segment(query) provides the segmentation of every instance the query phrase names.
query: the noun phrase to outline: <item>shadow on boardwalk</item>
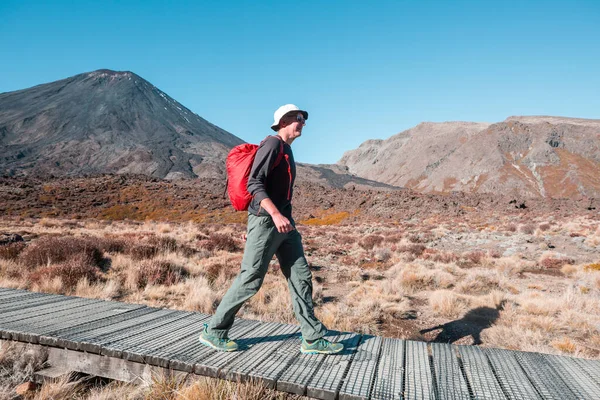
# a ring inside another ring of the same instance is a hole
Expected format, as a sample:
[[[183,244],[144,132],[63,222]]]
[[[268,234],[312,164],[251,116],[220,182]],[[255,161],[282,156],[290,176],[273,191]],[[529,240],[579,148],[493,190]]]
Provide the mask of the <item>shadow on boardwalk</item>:
[[[258,338],[260,343],[269,342],[278,342],[282,343],[289,339],[298,339],[298,349],[299,349],[302,337],[300,331],[291,335],[276,335],[260,337],[251,337],[236,339],[240,351],[247,350],[252,347],[251,343],[257,343]],[[357,348],[357,343],[350,337],[338,342],[344,344],[344,350],[337,355],[353,354]],[[335,336],[341,332],[334,331],[330,331],[329,335]],[[327,336],[328,339],[333,340],[330,336]]]
[[[464,337],[471,336],[473,340],[473,345],[479,345],[483,343],[481,340],[481,332],[485,329],[491,327],[498,318],[506,301],[502,301],[496,308],[488,307],[478,307],[469,311],[460,319],[456,320],[440,325],[419,331],[422,334],[442,329],[430,342],[449,343],[453,343]]]

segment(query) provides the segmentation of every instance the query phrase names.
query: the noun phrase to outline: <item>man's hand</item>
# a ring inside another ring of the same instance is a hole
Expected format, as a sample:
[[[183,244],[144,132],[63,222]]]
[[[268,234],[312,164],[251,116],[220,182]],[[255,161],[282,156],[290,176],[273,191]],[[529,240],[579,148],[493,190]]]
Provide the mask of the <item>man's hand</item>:
[[[272,216],[273,221],[279,233],[287,233],[295,229],[288,219],[280,213],[273,213]]]
[[[287,233],[295,229],[288,219],[280,213],[280,212],[277,208],[269,198],[266,198],[261,201],[260,206],[267,211],[270,215],[279,233]]]

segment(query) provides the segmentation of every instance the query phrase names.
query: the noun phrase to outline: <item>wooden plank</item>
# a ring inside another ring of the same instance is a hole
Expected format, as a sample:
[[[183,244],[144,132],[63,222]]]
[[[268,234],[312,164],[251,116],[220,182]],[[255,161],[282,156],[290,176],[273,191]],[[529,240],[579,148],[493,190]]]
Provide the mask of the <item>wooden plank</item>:
[[[203,322],[207,321],[211,316],[199,313],[195,313],[183,319],[179,320],[176,324],[172,324],[164,334],[160,335],[153,339],[145,341],[123,351],[123,358],[133,361],[143,362],[149,364],[164,367],[168,367],[170,361],[168,357],[164,357],[163,349],[173,344],[177,345],[189,337],[197,338]]]
[[[435,399],[435,388],[433,378],[431,364],[430,366],[427,344],[423,342],[406,341],[406,351],[405,355],[406,359],[405,386],[405,399],[430,400]]]
[[[538,392],[529,379],[514,356],[514,352],[507,350],[498,349],[482,348],[482,350],[489,360],[490,365],[502,388],[504,393],[512,400],[529,400],[542,399]]]
[[[50,297],[42,296],[34,297],[18,302],[10,302],[1,306],[0,321],[8,320],[15,315],[19,316],[28,312],[42,312],[53,304],[57,304],[67,302],[73,302],[75,299],[61,296]]]
[[[54,330],[77,324],[98,315],[104,316],[111,314],[126,312],[128,309],[142,306],[133,306],[111,302],[105,302],[99,301],[82,305],[78,307],[57,312],[50,315],[32,317],[28,319],[9,324],[5,331],[10,333],[13,340],[25,341],[33,343],[38,343],[39,337],[48,333]]]
[[[596,385],[600,385],[600,360],[589,360],[573,358],[573,362],[577,364],[591,379]]]
[[[356,353],[351,362],[350,367],[339,394],[340,400],[359,400],[368,399],[371,392],[374,381],[382,341],[381,337],[363,335],[363,339],[359,345]]]
[[[132,337],[152,329],[155,327],[167,324],[174,320],[185,317],[175,310],[157,310],[152,313],[137,317],[134,317],[130,320],[126,321],[102,328],[98,328],[82,333],[78,333],[70,335],[66,343],[66,347],[70,349],[84,351],[97,354],[101,353],[103,347],[109,347],[111,342],[116,342],[124,338]]]
[[[15,304],[11,303],[2,307],[4,311],[0,315],[0,321],[4,322],[8,322],[51,313],[62,310],[89,303],[89,299],[83,299],[74,297],[58,296],[42,296],[44,297],[31,298]],[[97,300],[94,302],[98,302],[101,300]]]
[[[65,349],[54,348],[38,345],[34,345],[47,350],[48,354],[48,364],[72,371],[79,372],[91,375],[127,382],[138,384],[150,384],[156,376],[174,377],[177,379],[185,379],[186,375],[179,374],[169,370],[158,367],[140,363],[133,362],[121,359]]]
[[[402,399],[404,383],[405,341],[403,340],[388,338],[384,338],[375,381],[373,387],[373,391],[371,399],[376,400],[380,400],[391,399],[398,400]]]
[[[0,310],[2,310],[3,306],[11,302],[17,301],[21,301],[25,299],[30,298],[47,297],[37,293],[30,292],[24,291],[19,291],[17,292],[7,292],[0,295]]]
[[[272,353],[268,359],[254,367],[247,375],[250,379],[254,379],[258,380],[266,387],[273,389],[276,387],[277,380],[287,368],[287,367],[294,359],[300,355],[300,348],[301,340],[299,335],[294,335],[284,340],[276,350]]]
[[[239,334],[236,340],[239,350],[235,352],[215,352],[195,364],[194,369],[198,373],[206,376],[217,377],[220,369],[224,367],[243,354],[245,354],[258,343],[267,338],[269,334],[278,328],[280,324],[269,322],[271,323],[259,323],[255,325],[250,329],[246,330],[243,334]]]
[[[435,375],[435,379],[439,397],[444,399],[449,398],[460,400],[470,400],[471,398],[468,387],[461,370],[458,358],[452,345],[444,343],[432,343],[431,345]]]
[[[146,306],[141,305],[132,306],[128,309],[123,307],[112,307],[103,311],[99,310],[93,313],[88,313],[68,322],[67,324],[64,323],[49,325],[41,331],[38,339],[38,343],[49,346],[66,347],[64,338],[60,337],[58,332],[79,328],[84,330],[91,325],[105,324],[110,324],[114,321],[118,322],[137,315],[134,311],[145,310]]]
[[[190,318],[194,313],[177,311],[175,314],[176,317],[166,323],[153,326],[152,329],[148,329],[135,335],[128,335],[117,340],[113,340],[110,344],[102,346],[101,354],[113,357],[124,358],[123,352],[129,349],[161,337],[172,331],[177,329],[190,323]]]
[[[35,315],[29,315],[27,319],[13,320],[7,323],[8,326],[18,327],[24,325],[36,326],[40,324],[47,325],[55,325],[60,326],[63,324],[69,326],[73,326],[81,319],[87,319],[94,317],[94,313],[109,310],[115,311],[113,313],[118,313],[140,308],[145,307],[142,305],[135,305],[113,302],[107,302],[99,300],[91,302],[84,302],[76,306],[70,307],[65,307],[49,314]]]
[[[53,297],[41,296],[34,293],[29,294],[21,295],[4,299],[0,299],[0,316],[5,313],[18,309],[22,309],[26,304],[30,304],[33,306],[39,304],[48,303],[51,298]],[[58,295],[53,298],[58,298]]]
[[[33,376],[34,382],[41,384],[51,382],[56,382],[67,377],[72,372],[64,367],[60,367],[52,366],[54,367],[49,367],[42,370],[36,371]]]
[[[574,400],[578,398],[570,389],[559,374],[555,371],[542,355],[538,353],[518,352],[514,352],[514,355],[533,384],[544,399],[553,400]]]
[[[195,334],[188,337],[180,343],[169,346],[162,349],[160,355],[170,360],[169,367],[176,370],[188,372],[193,372],[197,363],[199,364],[196,374],[202,374],[202,360],[211,355],[216,353],[216,350],[204,345],[199,342],[199,335],[203,327],[199,326]],[[236,319],[232,327],[229,332],[229,337],[234,340],[248,331],[256,327],[256,321],[252,321],[243,319]]]
[[[294,360],[288,367],[285,372],[281,375],[277,381],[276,387],[278,391],[283,391],[303,395],[305,394],[308,384],[327,356],[323,354],[302,354]],[[327,340],[338,342],[342,340],[340,332],[335,331],[331,331],[325,336]]]
[[[135,318],[149,314],[159,309],[142,306],[138,308],[123,312],[101,318],[97,316],[85,323],[58,329],[48,333],[48,336],[40,336],[39,343],[43,345],[53,346],[68,347],[67,343],[72,342],[68,339],[74,335],[83,335],[87,332],[97,329],[101,329],[126,321],[128,322]]]
[[[307,395],[311,397],[329,400],[336,399],[345,377],[349,369],[352,358],[356,353],[357,348],[363,336],[357,333],[351,333],[343,338],[340,342],[344,344],[345,348],[344,351],[338,354],[328,356],[321,365],[319,369],[313,376],[307,386]]]
[[[11,340],[12,336],[11,332],[15,326],[20,326],[28,321],[38,321],[42,319],[48,320],[50,317],[54,318],[55,312],[60,312],[66,310],[74,310],[90,303],[74,298],[72,299],[68,299],[54,303],[46,304],[42,306],[12,311],[3,316],[4,318],[0,317],[0,325],[2,332],[2,338]]]
[[[4,298],[4,296],[15,294],[23,294],[32,293],[32,292],[21,289],[4,288],[0,288],[0,299]]]
[[[508,399],[504,393],[485,355],[478,346],[456,346],[459,352],[463,364],[464,370],[475,398],[483,400],[506,400]]]
[[[255,367],[260,364],[266,359],[286,340],[294,336],[300,336],[299,327],[295,325],[285,324],[277,324],[276,330],[272,331],[267,338],[250,347],[251,348],[239,353],[239,356],[220,368],[217,375],[221,378],[236,381],[243,381],[247,378],[247,374]],[[208,359],[203,363],[208,364]]]
[[[556,356],[543,354],[543,356],[552,367],[560,375],[564,382],[568,385],[572,392],[576,394],[577,398],[584,399],[600,399],[600,386],[593,382],[591,378],[584,370],[580,368],[579,364],[569,357]]]

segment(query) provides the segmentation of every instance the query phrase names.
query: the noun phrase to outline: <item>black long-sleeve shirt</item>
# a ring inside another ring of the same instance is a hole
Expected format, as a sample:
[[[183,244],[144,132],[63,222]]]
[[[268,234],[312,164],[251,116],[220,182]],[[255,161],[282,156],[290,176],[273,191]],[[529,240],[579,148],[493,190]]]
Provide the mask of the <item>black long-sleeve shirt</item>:
[[[291,219],[292,210],[291,201],[296,173],[296,168],[291,147],[288,143],[283,142],[284,155],[278,165],[274,166],[281,148],[280,139],[274,136],[270,136],[262,142],[257,151],[249,177],[247,187],[248,191],[253,197],[248,209],[249,212],[255,215],[265,216],[269,215],[265,210],[260,207],[260,202],[266,198],[270,198],[279,211],[287,218]]]

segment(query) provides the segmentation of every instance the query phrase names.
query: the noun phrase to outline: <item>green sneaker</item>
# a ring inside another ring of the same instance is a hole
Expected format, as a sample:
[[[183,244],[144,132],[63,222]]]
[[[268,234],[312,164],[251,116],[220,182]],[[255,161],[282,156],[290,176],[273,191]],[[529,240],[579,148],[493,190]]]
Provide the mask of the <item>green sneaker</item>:
[[[301,346],[301,352],[305,354],[334,354],[342,351],[344,348],[343,344],[339,343],[335,343],[331,342],[324,338],[319,339],[310,344],[303,338]]]
[[[230,352],[238,350],[238,346],[236,342],[231,340],[227,338],[223,339],[217,337],[209,334],[207,330],[208,326],[207,324],[204,324],[202,331],[199,337],[200,344],[201,343],[216,350],[221,351]]]

